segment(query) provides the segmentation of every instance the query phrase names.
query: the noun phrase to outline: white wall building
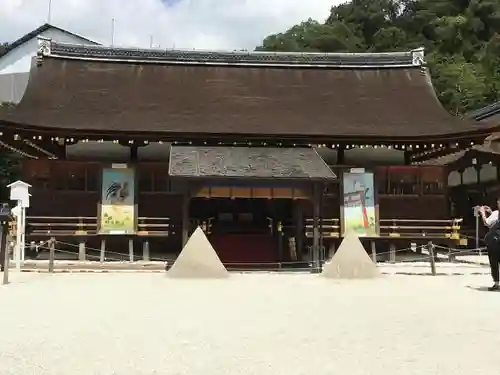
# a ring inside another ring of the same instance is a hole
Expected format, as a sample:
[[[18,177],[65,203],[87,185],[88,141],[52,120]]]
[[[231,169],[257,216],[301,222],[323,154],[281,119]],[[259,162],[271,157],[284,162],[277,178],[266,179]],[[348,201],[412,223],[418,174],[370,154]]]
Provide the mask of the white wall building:
[[[6,50],[0,56],[0,103],[5,102],[9,102],[18,103],[24,94],[29,78],[29,74],[33,58],[37,54],[38,48],[38,44],[37,37],[42,36],[63,43],[67,43],[87,45],[98,45],[99,43],[65,30],[49,24],[45,24],[9,44]]]

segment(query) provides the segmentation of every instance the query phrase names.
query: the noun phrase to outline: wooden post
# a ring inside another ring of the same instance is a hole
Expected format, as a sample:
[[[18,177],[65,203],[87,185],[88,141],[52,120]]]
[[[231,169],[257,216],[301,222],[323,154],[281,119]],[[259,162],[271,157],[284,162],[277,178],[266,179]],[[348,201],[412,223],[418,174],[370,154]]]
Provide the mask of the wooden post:
[[[48,269],[49,273],[54,273],[54,269],[55,253],[55,244],[56,242],[54,237],[51,237],[49,241],[49,260]]]
[[[432,275],[436,276],[436,266],[435,261],[434,246],[431,240],[428,243],[428,249],[430,262],[431,270]]]
[[[323,219],[324,211],[323,213],[324,199],[324,185],[318,185],[318,201],[319,206],[318,210],[319,230],[318,228],[319,234],[319,244],[318,249],[319,247],[318,268],[318,272],[322,272],[322,267],[325,259],[325,251],[323,233],[324,228],[323,227]]]
[[[183,196],[182,213],[182,246],[181,250],[185,246],[188,240],[189,234],[189,205],[190,199],[188,195],[187,194]]]
[[[312,266],[311,273],[318,273],[320,270],[319,262],[320,262],[319,258],[320,248],[319,250],[320,243],[319,220],[320,210],[319,187],[316,183],[314,186],[313,211],[313,236],[312,259]]]
[[[129,252],[129,260],[130,262],[134,262],[134,240],[133,238],[129,238],[128,242]]]
[[[304,236],[304,220],[303,216],[302,203],[300,199],[295,200],[295,227],[296,249],[297,261],[301,261],[303,258]]]
[[[451,262],[455,262],[456,258],[455,250],[454,249],[450,247],[449,250],[448,256],[448,260],[451,264]]]
[[[145,239],[143,242],[143,260],[146,261],[150,261],[149,243],[148,239]]]
[[[35,241],[31,241],[30,243],[29,250],[30,248],[30,253],[33,257],[33,254],[37,254],[38,253],[36,243]]]
[[[106,241],[104,237],[101,241],[100,257],[100,261],[102,264],[105,260],[105,257]]]
[[[78,246],[79,250],[79,261],[85,261],[86,259],[86,246],[85,239],[83,238],[81,238]]]
[[[377,263],[376,246],[375,240],[374,242],[372,239],[371,244],[371,249],[372,261],[375,263]]]
[[[396,248],[394,243],[392,243],[390,244],[389,259],[390,263],[395,263],[396,261]]]
[[[278,261],[280,264],[286,260],[284,256],[285,252],[284,251],[284,243],[283,245],[284,240],[283,236],[284,236],[283,232],[279,232],[277,233],[278,239]]]
[[[9,278],[10,256],[10,252],[11,244],[7,237],[7,233],[2,233],[1,238],[2,242],[0,245],[2,248],[4,252],[3,254],[4,258],[3,265],[4,269],[3,270],[3,277],[2,284],[6,286],[9,282]],[[3,227],[2,231],[8,231],[8,229]]]

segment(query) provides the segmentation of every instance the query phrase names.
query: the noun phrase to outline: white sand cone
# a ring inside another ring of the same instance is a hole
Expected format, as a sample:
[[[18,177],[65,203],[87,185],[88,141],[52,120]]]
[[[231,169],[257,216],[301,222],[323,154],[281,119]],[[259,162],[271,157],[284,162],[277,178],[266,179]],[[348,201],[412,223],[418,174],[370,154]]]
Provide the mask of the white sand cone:
[[[229,277],[229,273],[223,264],[201,228],[199,226],[189,239],[167,274],[170,278],[225,278]]]
[[[366,251],[360,241],[357,235],[351,232],[346,234],[339,248],[330,261],[324,264],[322,275],[327,278],[360,279],[374,278],[380,276],[379,272],[376,265]]]

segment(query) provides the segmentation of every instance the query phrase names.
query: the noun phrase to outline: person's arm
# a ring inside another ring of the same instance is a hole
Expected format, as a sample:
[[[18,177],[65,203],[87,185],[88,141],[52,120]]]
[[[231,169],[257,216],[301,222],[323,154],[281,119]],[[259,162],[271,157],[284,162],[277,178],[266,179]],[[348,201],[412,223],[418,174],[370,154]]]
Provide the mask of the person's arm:
[[[479,212],[482,219],[482,221],[485,226],[489,226],[488,223],[488,217],[486,215],[486,211],[484,206],[482,206],[481,208],[480,206]]]
[[[499,216],[498,217],[499,213],[498,211],[493,211],[485,220],[485,225],[489,226],[487,227],[492,227],[493,225],[497,223]]]

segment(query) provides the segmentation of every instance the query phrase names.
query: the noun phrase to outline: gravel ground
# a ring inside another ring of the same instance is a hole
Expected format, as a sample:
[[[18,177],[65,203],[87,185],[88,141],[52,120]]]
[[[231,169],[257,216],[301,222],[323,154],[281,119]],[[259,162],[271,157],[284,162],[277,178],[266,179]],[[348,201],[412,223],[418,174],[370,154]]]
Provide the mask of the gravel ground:
[[[234,274],[226,280],[170,280],[163,274],[45,274],[12,272],[12,284],[0,288],[0,375],[160,374],[199,375],[241,374],[326,375],[338,374],[355,375],[421,375],[495,374],[500,367],[500,293],[482,292],[471,288],[490,284],[489,276],[386,276],[376,280],[335,281],[308,274]]]

